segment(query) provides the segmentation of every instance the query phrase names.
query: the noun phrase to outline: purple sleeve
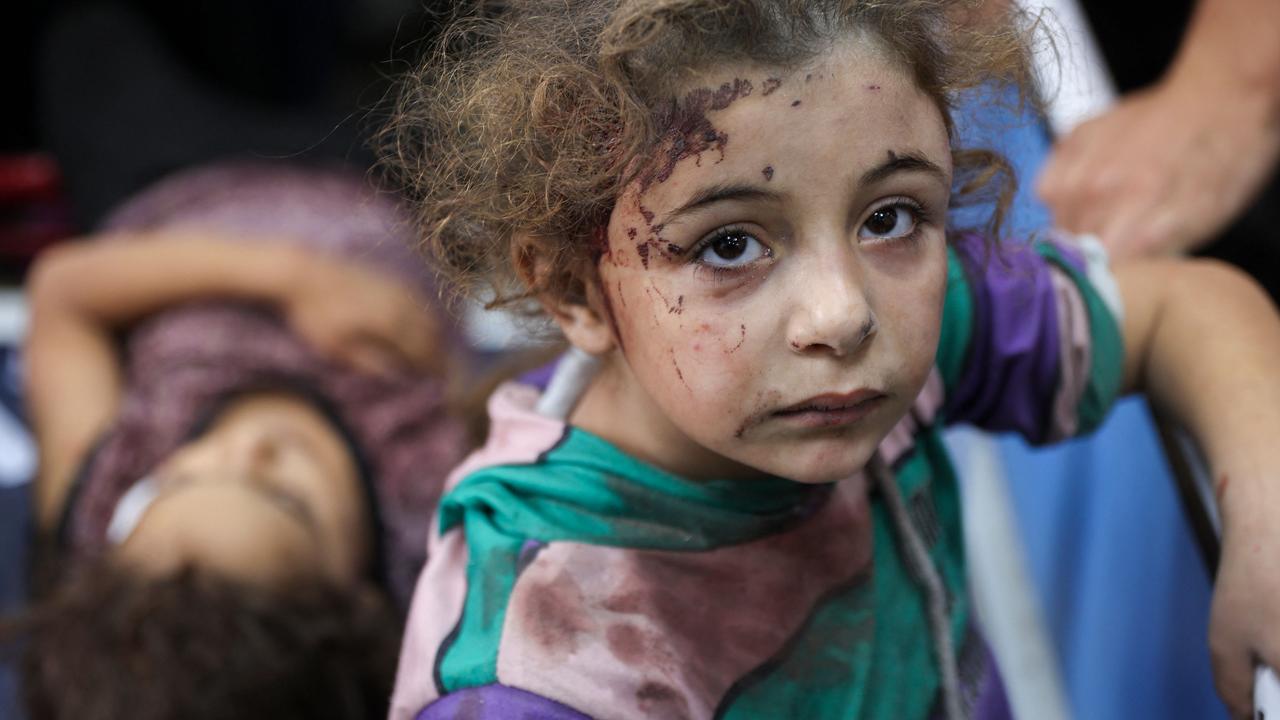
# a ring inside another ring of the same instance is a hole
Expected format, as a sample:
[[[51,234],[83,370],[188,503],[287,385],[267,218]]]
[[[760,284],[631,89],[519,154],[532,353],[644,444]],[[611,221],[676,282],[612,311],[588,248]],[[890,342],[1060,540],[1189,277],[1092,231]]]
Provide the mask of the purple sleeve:
[[[524,690],[499,684],[457,690],[437,699],[418,713],[415,720],[592,720],[590,717],[557,702]]]
[[[1051,262],[1029,243],[1009,244],[987,252],[980,238],[970,236],[957,241],[955,252],[967,285],[968,314],[972,324],[962,373],[947,390],[946,416],[950,422],[970,423],[991,431],[1017,431],[1032,443],[1046,442],[1056,436],[1054,410],[1062,379],[1063,340],[1060,325],[1062,282],[1054,279],[1056,271]]]
[[[537,368],[527,371],[519,376],[518,381],[522,384],[532,385],[542,391],[546,390],[562,358],[558,357],[557,358]]]

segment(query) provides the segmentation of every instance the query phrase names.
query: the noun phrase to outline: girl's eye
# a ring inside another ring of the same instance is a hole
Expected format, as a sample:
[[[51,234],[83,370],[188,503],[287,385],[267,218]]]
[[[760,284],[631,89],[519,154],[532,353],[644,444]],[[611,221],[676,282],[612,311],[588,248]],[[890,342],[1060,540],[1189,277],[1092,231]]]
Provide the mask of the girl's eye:
[[[864,223],[859,233],[862,238],[886,240],[909,236],[916,228],[919,218],[919,209],[903,202],[892,204],[884,205],[874,210]]]
[[[704,265],[719,268],[732,268],[746,266],[768,255],[768,249],[758,240],[749,233],[739,230],[724,230],[708,239],[697,252],[696,261]]]
[[[283,482],[269,478],[259,478],[259,486],[262,492],[271,502],[295,517],[309,524],[315,524],[311,508],[301,497],[285,487]]]

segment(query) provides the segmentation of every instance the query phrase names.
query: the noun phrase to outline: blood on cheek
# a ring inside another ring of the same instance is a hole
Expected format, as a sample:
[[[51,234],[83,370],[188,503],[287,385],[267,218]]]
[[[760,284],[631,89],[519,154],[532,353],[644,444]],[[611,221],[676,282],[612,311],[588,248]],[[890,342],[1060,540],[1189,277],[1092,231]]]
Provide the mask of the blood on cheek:
[[[631,226],[624,229],[625,239],[644,270],[648,271],[655,256],[669,261],[682,259],[685,249],[663,237],[664,224],[655,222],[656,214],[641,201],[648,188],[669,180],[679,162],[691,158],[701,167],[704,153],[717,152],[716,164],[724,160],[729,135],[715,127],[707,117],[710,112],[723,110],[738,100],[750,96],[755,88],[749,79],[737,78],[716,88],[698,88],[689,93],[679,102],[673,101],[658,123],[665,128],[651,161],[635,178],[633,211],[644,222],[641,227]],[[620,348],[624,353],[622,325],[628,325],[628,332],[644,330],[632,327],[624,284],[620,279],[602,291],[604,309]],[[662,290],[651,282],[645,285],[652,330],[657,333],[664,324],[660,314],[682,316],[686,309],[685,294]],[[745,324],[720,328],[709,323],[701,323],[688,347],[698,354],[707,345],[695,336],[715,337],[725,356],[738,352],[748,338]],[[610,238],[606,230],[602,238],[598,233],[592,237],[597,263],[608,263],[619,269],[632,267],[632,254],[615,250],[611,243],[624,241],[620,237]],[[676,378],[692,393],[678,360],[675,346],[668,346],[667,353]],[[781,79],[771,77],[764,80],[762,95],[771,95],[782,83]],[[617,306],[624,311],[621,324],[611,296],[616,294]],[[766,179],[772,179],[773,169],[770,165],[764,172]],[[686,327],[685,322],[677,322],[680,329]]]
[[[695,383],[695,379],[713,378],[713,384],[735,383],[740,381],[746,359],[734,357],[746,346],[749,334],[745,323],[724,322],[713,318],[720,314],[720,308],[703,306],[669,286],[647,277],[641,286],[631,288],[630,312],[620,316],[621,330],[629,338],[633,351],[627,357],[639,367],[657,368],[666,366],[667,384],[693,394],[698,386],[706,387],[705,381]],[[626,303],[626,283],[619,281],[615,295],[619,305]]]
[[[699,322],[694,329],[691,345],[695,351],[700,351],[707,346],[703,339],[714,340],[722,356],[729,356],[738,352],[746,342],[748,334],[746,325],[742,323],[728,325],[723,327],[716,323],[706,322]]]

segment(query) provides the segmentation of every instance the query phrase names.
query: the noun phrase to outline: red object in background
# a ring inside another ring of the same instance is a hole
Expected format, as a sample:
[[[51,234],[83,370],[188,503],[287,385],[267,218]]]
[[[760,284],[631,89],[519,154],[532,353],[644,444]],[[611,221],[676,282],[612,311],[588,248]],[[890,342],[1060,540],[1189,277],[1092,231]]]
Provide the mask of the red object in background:
[[[32,152],[19,154],[0,155],[0,273],[21,275],[40,250],[75,233],[69,205],[63,191],[60,171],[53,157],[45,153]]]

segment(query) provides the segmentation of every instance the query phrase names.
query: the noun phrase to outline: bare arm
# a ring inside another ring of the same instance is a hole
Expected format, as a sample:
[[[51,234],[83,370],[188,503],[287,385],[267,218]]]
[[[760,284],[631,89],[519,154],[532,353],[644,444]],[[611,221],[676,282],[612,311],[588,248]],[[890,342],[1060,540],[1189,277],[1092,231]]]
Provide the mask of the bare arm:
[[[1224,522],[1223,556],[1216,584],[1210,639],[1218,688],[1235,715],[1247,716],[1251,707],[1252,667],[1255,657],[1280,667],[1280,524],[1280,318],[1263,292],[1239,271],[1212,261],[1157,260],[1122,265],[1115,270],[1125,302],[1126,388],[1144,390],[1155,404],[1168,411],[1197,437],[1208,457],[1217,485]]]
[[[1207,243],[1242,211],[1262,187],[1280,158],[1280,4],[1272,0],[1201,0],[1174,64],[1157,85],[1123,98],[1113,110],[1078,127],[1056,145],[1037,186],[1059,225],[1074,231],[1098,234],[1116,257],[1177,252]]]
[[[299,252],[277,244],[234,244],[193,234],[188,236],[141,236],[109,242],[83,242],[59,247],[43,255],[33,270],[28,286],[32,317],[25,348],[28,402],[39,451],[39,469],[35,487],[36,516],[41,527],[48,528],[57,520],[75,469],[96,438],[104,431],[118,411],[122,379],[114,336],[117,330],[150,313],[190,299],[217,296],[279,302],[281,289],[287,286],[280,269],[297,267]]]
[[[1220,82],[1224,81],[1236,84],[1244,92],[1269,100],[1272,112],[1280,112],[1280,5],[1271,0],[1200,0],[1170,74],[1174,77],[1203,73]]]

